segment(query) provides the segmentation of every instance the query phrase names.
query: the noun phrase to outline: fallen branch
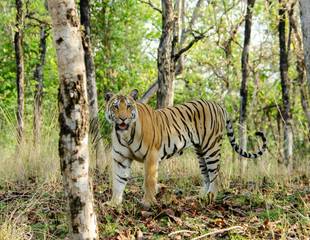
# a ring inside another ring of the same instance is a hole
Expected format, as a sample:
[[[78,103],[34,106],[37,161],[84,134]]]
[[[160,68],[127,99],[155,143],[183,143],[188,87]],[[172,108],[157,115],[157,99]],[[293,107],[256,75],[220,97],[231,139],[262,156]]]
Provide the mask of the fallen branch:
[[[180,230],[178,231],[173,232],[167,235],[170,236],[168,237],[175,235],[175,234],[188,233],[194,233],[192,234],[197,233],[197,231],[185,230]]]
[[[234,227],[230,227],[228,228],[222,229],[207,233],[207,234],[202,235],[198,237],[196,237],[190,240],[196,240],[204,238],[208,236],[215,235],[221,233],[222,233],[233,230],[237,229],[242,230],[244,229],[240,226],[232,226]]]

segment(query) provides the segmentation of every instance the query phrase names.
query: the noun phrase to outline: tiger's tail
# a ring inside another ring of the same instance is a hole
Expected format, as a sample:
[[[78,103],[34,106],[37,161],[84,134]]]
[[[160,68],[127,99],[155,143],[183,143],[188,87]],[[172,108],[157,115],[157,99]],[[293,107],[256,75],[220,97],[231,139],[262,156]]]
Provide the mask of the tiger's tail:
[[[256,132],[255,135],[261,137],[261,138],[263,142],[262,148],[257,151],[256,153],[250,153],[245,151],[237,144],[235,140],[234,133],[231,120],[229,118],[226,122],[227,135],[229,138],[230,143],[232,147],[237,153],[243,157],[248,158],[254,159],[257,158],[262,155],[265,151],[267,147],[267,141],[265,136],[263,132]]]

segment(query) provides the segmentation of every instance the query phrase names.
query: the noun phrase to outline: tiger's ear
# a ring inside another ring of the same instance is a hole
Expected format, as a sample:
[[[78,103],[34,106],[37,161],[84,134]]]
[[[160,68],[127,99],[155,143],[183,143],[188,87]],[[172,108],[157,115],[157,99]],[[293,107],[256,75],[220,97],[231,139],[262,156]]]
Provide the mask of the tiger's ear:
[[[111,92],[106,92],[105,95],[105,100],[108,101],[110,100],[113,95],[113,93]]]
[[[137,100],[138,96],[138,91],[139,90],[135,89],[130,93],[130,96],[135,100]]]

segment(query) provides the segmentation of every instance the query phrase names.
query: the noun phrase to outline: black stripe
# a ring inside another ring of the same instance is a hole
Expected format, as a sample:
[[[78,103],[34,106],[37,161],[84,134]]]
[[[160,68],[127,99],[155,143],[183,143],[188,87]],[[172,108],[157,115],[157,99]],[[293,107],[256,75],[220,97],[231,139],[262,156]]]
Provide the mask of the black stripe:
[[[219,148],[213,152],[209,155],[209,159],[210,158],[214,157],[218,152],[219,154],[220,149]]]
[[[217,173],[215,176],[210,182],[211,184],[217,177]]]
[[[192,101],[189,103],[193,103],[192,104],[197,111],[198,115],[198,119],[200,120],[200,114],[197,103],[195,102],[197,101]]]
[[[126,148],[128,147],[122,143],[121,144],[121,140],[119,135],[116,131],[117,139],[120,145]]]
[[[211,147],[209,147],[209,144],[212,137],[214,133],[214,129],[212,129],[212,131],[209,135],[209,137],[206,144],[205,145],[202,149],[202,153],[201,154],[202,156],[206,154],[209,150]],[[214,142],[216,142],[219,140],[215,139]],[[205,150],[206,149],[208,150]]]
[[[163,113],[166,119],[166,126],[168,127],[169,133],[171,133],[170,124],[169,123],[169,119],[165,111],[161,111],[161,113]]]
[[[202,143],[204,142],[206,135],[206,117],[205,110],[203,104],[199,101],[197,101],[200,105],[202,109],[203,117],[203,122],[202,120],[203,127],[203,131],[202,140],[201,138]]]
[[[208,161],[207,162],[206,164],[209,165],[219,162],[219,159],[214,159],[216,160]]]
[[[134,140],[135,132],[136,123],[134,123],[134,127],[133,125],[131,132],[131,137],[129,141],[128,140],[128,145],[131,145],[132,144]]]
[[[185,110],[186,113],[190,121],[192,122],[192,115],[193,115],[192,111],[186,104],[182,104],[182,106],[184,106],[187,110]],[[188,110],[190,111],[190,113],[187,111]]]
[[[192,136],[192,134],[189,128],[186,123],[187,122],[184,122],[181,118],[181,120],[187,131],[188,136],[191,141],[193,141]]]
[[[208,172],[212,173],[218,170],[218,167],[217,167],[213,169],[209,169],[208,167]]]
[[[128,180],[129,179],[125,177],[121,177],[121,176],[117,174],[117,175],[119,178],[120,179],[124,181],[125,181],[125,184]]]
[[[194,115],[193,110],[185,103],[181,105],[185,106],[191,113],[191,115]]]
[[[113,147],[113,151],[123,157],[126,158],[122,153],[118,151]]]
[[[178,107],[179,106],[175,106],[175,108],[179,113],[180,114],[182,119],[186,120],[182,112]]]
[[[127,168],[127,166],[126,166],[122,163],[121,162],[116,160],[117,159],[113,159],[114,161],[118,163],[118,165],[119,165],[123,168]]]
[[[178,124],[176,119],[174,119],[174,118],[171,114],[171,117],[173,120],[172,124],[175,130],[177,131],[179,139],[181,140],[179,141],[183,140],[181,138],[181,133],[179,129],[181,129],[179,125]]]
[[[209,104],[210,114],[211,118],[210,116],[211,120],[210,118],[211,124],[211,128],[215,128],[216,116],[216,111],[214,106],[212,102],[208,102]]]
[[[177,117],[177,116],[175,112],[174,111],[175,108],[173,107],[171,108],[167,108],[167,110],[168,110],[173,114],[176,119]]]
[[[163,156],[162,155],[161,159],[164,159],[167,155],[166,147],[164,143]]]
[[[216,143],[220,142],[222,137],[220,134],[207,149],[208,150],[205,150],[204,154],[205,154],[214,147]]]
[[[150,148],[150,146],[149,146],[146,152],[143,156],[142,159],[144,160],[147,155]]]
[[[194,126],[195,124],[196,135],[198,139],[198,144],[201,144],[199,134],[198,125],[198,121],[196,117],[195,116],[196,114],[194,114],[194,123],[195,123]],[[199,112],[195,106],[194,108],[196,109],[195,113],[197,112],[198,115],[199,113]],[[194,145],[196,144],[194,143],[193,143]]]
[[[234,133],[232,132],[228,132],[227,135],[229,137],[233,137],[234,135]]]
[[[138,147],[134,152],[135,152],[139,151],[142,145],[143,139],[143,138],[142,136],[140,143]]]

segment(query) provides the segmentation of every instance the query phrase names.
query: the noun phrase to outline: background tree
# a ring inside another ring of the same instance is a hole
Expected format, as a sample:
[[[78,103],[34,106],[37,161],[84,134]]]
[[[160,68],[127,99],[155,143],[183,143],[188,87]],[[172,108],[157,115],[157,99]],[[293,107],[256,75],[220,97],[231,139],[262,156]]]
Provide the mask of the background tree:
[[[288,70],[289,66],[288,59],[288,50],[289,44],[287,47],[286,40],[286,19],[287,19],[286,15],[285,2],[281,0],[279,0],[279,22],[278,26],[279,38],[279,42],[280,60],[279,64],[281,80],[282,98],[282,115],[284,123],[284,156],[285,164],[288,168],[289,171],[291,171],[293,164],[292,160],[293,154],[293,138],[292,125],[291,108],[289,92],[289,83]]]
[[[16,28],[14,38],[15,51],[16,65],[16,75],[17,97],[17,140],[19,143],[23,140],[24,122],[23,118],[24,116],[24,80],[24,65],[23,42],[23,26],[24,22],[23,9],[23,1],[21,0],[16,0]]]
[[[41,135],[42,114],[42,110],[43,88],[43,68],[45,64],[46,54],[46,48],[47,50],[46,42],[48,35],[48,30],[46,25],[42,24],[40,27],[40,45],[39,49],[40,57],[40,61],[37,63],[34,74],[34,77],[37,82],[35,91],[34,108],[34,118],[33,122],[34,128],[33,126],[34,132],[34,141],[35,147],[38,142],[39,142]]]
[[[310,2],[306,0],[299,0],[300,6],[300,15],[302,30],[303,34],[304,54],[305,61],[306,65],[307,76],[308,84],[308,88],[310,92]]]
[[[183,54],[187,51],[197,42],[205,37],[204,34],[200,33],[192,36],[195,38],[189,42],[187,46],[180,48],[182,46],[180,40],[180,25],[184,28],[184,24],[181,25],[183,14],[184,2],[180,0],[176,0],[174,4],[172,0],[162,0],[161,2],[162,8],[161,12],[162,16],[162,31],[158,49],[157,62],[158,72],[158,76],[157,83],[158,81],[157,100],[157,108],[161,108],[167,106],[172,106],[174,97],[174,84],[175,76],[181,72],[181,66],[180,64],[177,72],[176,66],[180,59]],[[195,9],[199,8],[201,3],[198,1]],[[183,36],[182,43],[183,44],[185,40],[185,36]],[[197,14],[193,13],[193,18],[195,18]],[[193,25],[193,21],[191,24]],[[153,87],[157,85],[153,85]]]
[[[72,239],[97,239],[96,215],[94,211],[92,191],[92,186],[89,177],[88,128],[88,109],[84,55],[80,30],[80,25],[74,1],[73,0],[61,1],[57,1],[49,0],[48,6],[52,21],[57,57],[60,86],[59,91],[59,122],[60,126],[59,145],[59,155],[61,163],[61,172],[63,177],[64,189],[69,202],[72,232]]]
[[[104,148],[100,132],[100,126],[98,112],[98,103],[96,82],[95,71],[95,66],[93,56],[92,57],[90,23],[91,25],[90,16],[90,5],[89,0],[80,0],[80,14],[81,24],[83,27],[83,33],[82,40],[84,52],[85,65],[86,69],[87,83],[87,90],[89,107],[90,125],[89,130],[90,128],[90,133],[91,139],[96,151],[96,166],[99,167],[98,162],[99,164],[99,159],[103,161],[104,155]]]
[[[240,101],[239,134],[239,143],[242,149],[247,149],[247,133],[246,135],[247,129],[246,119],[247,113],[246,109],[247,103],[247,97],[248,93],[247,86],[248,75],[249,55],[250,42],[251,38],[252,18],[252,13],[255,2],[255,0],[247,0],[247,8],[245,18],[244,40],[241,60],[242,76],[240,91],[240,95],[241,99]],[[240,172],[243,176],[246,170],[246,162],[240,158],[241,164],[240,168]]]
[[[157,108],[162,108],[166,106],[170,106],[173,105],[173,85],[175,74],[174,76],[175,66],[173,60],[173,54],[174,54],[172,45],[176,43],[173,42],[174,24],[175,19],[174,16],[173,0],[161,0],[162,8],[162,32],[158,49],[157,66],[158,64],[158,80],[157,103]]]

